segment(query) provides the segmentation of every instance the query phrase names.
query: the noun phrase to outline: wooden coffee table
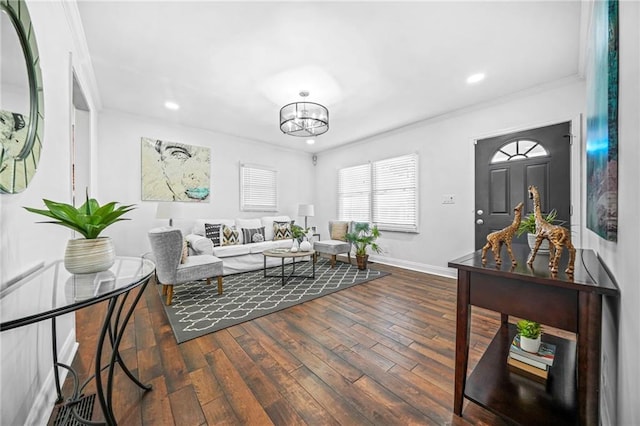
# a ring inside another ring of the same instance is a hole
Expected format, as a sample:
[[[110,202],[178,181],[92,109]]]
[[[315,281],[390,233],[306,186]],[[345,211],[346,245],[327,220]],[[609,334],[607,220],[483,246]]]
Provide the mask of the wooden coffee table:
[[[263,271],[264,278],[272,277],[281,278],[283,287],[291,278],[308,278],[315,279],[315,250],[292,252],[288,249],[272,249],[263,251],[264,259],[264,266]],[[310,257],[312,264],[312,276],[304,275],[295,275],[296,258]],[[281,271],[280,275],[267,275],[267,263],[266,261],[267,257],[281,258]],[[292,272],[287,276],[284,269],[285,265],[285,259],[292,259]]]

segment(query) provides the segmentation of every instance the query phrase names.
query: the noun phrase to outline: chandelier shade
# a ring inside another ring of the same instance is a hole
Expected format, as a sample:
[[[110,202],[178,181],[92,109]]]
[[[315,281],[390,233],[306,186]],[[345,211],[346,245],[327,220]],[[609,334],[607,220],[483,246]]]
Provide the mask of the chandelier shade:
[[[329,115],[328,110],[325,106],[312,102],[303,101],[288,104],[282,107],[280,111],[280,128],[283,133],[294,136],[303,137],[318,136],[328,131],[329,127]],[[308,92],[301,92],[301,96],[307,96]]]

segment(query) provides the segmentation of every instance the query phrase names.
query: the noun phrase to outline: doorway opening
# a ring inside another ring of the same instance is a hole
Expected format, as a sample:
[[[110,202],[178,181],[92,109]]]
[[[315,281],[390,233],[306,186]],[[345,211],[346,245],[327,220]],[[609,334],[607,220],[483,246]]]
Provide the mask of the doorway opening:
[[[91,113],[90,108],[75,72],[72,70],[73,85],[72,90],[71,133],[71,187],[72,205],[78,206],[85,202],[85,193],[89,190],[91,181]]]

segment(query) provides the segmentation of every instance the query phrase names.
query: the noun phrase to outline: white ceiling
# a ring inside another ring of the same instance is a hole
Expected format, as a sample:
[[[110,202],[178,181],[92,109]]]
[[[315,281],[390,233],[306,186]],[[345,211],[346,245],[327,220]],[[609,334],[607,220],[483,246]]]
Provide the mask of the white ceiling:
[[[291,2],[77,1],[104,109],[133,113],[315,153],[405,125],[578,74],[580,41],[580,1],[362,2]],[[298,100],[301,89],[310,91],[309,100],[324,104],[330,111],[330,129],[310,146],[301,138],[285,135],[279,130],[278,113],[282,105]],[[466,83],[468,75],[484,72],[487,79],[473,86]],[[170,99],[182,107],[177,111],[168,111],[163,104]]]

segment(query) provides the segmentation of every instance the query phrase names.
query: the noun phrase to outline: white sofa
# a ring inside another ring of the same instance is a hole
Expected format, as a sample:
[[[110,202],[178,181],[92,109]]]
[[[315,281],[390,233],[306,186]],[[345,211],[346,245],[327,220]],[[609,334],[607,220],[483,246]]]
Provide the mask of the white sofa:
[[[264,250],[278,248],[291,248],[293,239],[274,240],[273,222],[291,222],[290,216],[265,216],[260,218],[248,219],[200,219],[196,220],[190,233],[185,236],[193,253],[214,255],[223,261],[223,275],[227,275],[254,270],[262,269],[264,264],[264,257],[262,253]],[[205,236],[205,226],[207,224],[222,224],[236,228],[239,232],[240,244],[214,247],[212,241]],[[263,242],[244,243],[241,228],[254,229],[264,227],[265,237]],[[281,264],[281,258],[267,257],[267,267],[277,266]],[[286,259],[284,263],[290,263],[291,259]]]

